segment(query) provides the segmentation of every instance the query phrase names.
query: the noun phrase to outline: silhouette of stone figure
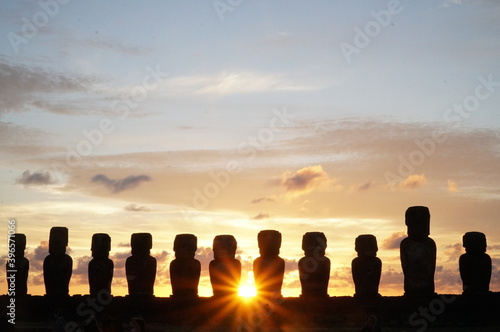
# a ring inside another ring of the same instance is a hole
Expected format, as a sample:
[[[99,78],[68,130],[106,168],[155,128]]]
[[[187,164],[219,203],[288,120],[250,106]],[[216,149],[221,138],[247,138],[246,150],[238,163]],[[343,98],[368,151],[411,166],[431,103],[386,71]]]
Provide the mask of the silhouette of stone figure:
[[[327,244],[326,236],[321,232],[308,232],[304,234],[302,241],[302,249],[304,250],[305,256],[299,260],[298,266],[302,292],[301,297],[328,297],[328,285],[330,274],[330,260],[325,256],[325,252]]]
[[[405,222],[407,226],[408,237],[402,240],[400,247],[400,256],[404,277],[404,290],[406,296],[421,297],[425,297],[434,295],[434,276],[436,264],[436,245],[433,239],[429,237],[430,231],[430,216],[429,209],[424,206],[414,206],[408,208],[405,214]]]
[[[372,298],[380,296],[378,292],[381,273],[382,263],[380,259],[376,256],[378,249],[376,237],[367,233],[366,235],[359,235],[355,241],[355,249],[359,256],[352,260],[352,274],[355,285],[355,292],[354,296],[358,298]]]
[[[27,282],[29,270],[29,260],[25,258],[24,253],[26,246],[26,238],[25,234],[15,233],[12,239],[14,242],[9,241],[9,258],[6,264],[6,271],[17,271],[15,272],[7,272],[7,286],[11,283],[10,277],[14,275],[15,277],[15,296],[27,295]],[[10,246],[13,242],[16,248],[12,248],[13,252],[10,252],[11,248]],[[11,254],[14,254],[13,261],[11,260]]]
[[[90,294],[95,296],[102,290],[106,290],[110,295],[111,291],[111,284],[113,276],[114,264],[112,260],[108,258],[111,247],[111,239],[109,235],[104,233],[97,233],[92,236],[91,248],[93,259],[89,262],[88,269],[88,276],[89,280]]]
[[[56,297],[65,297],[69,295],[69,283],[71,278],[73,261],[71,257],[65,253],[68,242],[68,228],[64,227],[52,227],[50,231],[49,242],[49,254],[45,259],[43,265],[43,271],[45,287],[47,296]]]
[[[459,260],[459,265],[460,273],[463,284],[463,295],[483,295],[489,293],[489,285],[491,277],[492,267],[492,262],[490,256],[486,252],[486,248],[487,246],[485,234],[478,232],[466,232],[463,237],[463,245],[466,249],[466,253],[462,255]]]
[[[129,295],[154,295],[154,285],[157,266],[156,259],[150,255],[150,250],[152,247],[152,235],[149,233],[134,233],[131,237],[132,256],[128,257],[125,264]]]
[[[238,289],[241,277],[241,262],[235,258],[237,243],[235,238],[231,235],[217,235],[214,239],[213,244],[214,260],[211,261],[209,265],[209,272],[214,296],[236,296],[238,293]]]
[[[253,267],[254,277],[257,291],[257,295],[267,297],[277,298],[281,297],[281,290],[283,282],[285,266],[285,261],[279,257],[279,253],[282,240],[281,233],[275,230],[263,230],[258,233],[258,241],[260,256],[254,260]]]
[[[179,234],[175,236],[174,245],[175,259],[170,264],[170,275],[173,297],[193,298],[198,296],[198,287],[201,270],[201,265],[199,261],[194,258],[197,247],[197,237],[192,234]]]

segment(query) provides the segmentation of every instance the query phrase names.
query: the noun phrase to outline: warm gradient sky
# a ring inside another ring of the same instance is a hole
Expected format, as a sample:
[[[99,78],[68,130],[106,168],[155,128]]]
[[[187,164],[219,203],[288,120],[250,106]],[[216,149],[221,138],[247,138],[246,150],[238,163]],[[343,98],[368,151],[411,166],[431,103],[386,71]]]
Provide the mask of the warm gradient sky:
[[[111,256],[115,262],[114,295],[125,295],[124,262],[130,251],[130,233],[150,231],[153,235],[153,254],[159,260],[155,295],[167,296],[171,293],[168,272],[174,236],[179,233],[196,233],[203,267],[200,295],[212,295],[207,273],[213,236],[232,233],[237,239],[245,277],[258,253],[257,232],[263,229],[278,229],[283,235],[281,256],[288,260],[283,295],[296,297],[300,292],[296,261],[302,256],[301,237],[306,231],[323,231],[328,239],[327,255],[332,261],[329,295],[353,295],[350,261],[355,257],[354,238],[367,232],[377,236],[383,267],[380,292],[384,295],[403,294],[398,242],[405,236],[404,213],[409,205],[427,205],[431,211],[431,236],[438,245],[436,284],[437,292],[461,293],[458,258],[463,251],[460,237],[469,230],[486,232],[494,267],[491,290],[500,291],[500,3],[494,0],[354,1],[151,1],[146,5],[139,1],[69,1],[65,4],[41,6],[38,1],[1,1],[0,7],[0,214],[4,227],[0,253],[6,253],[7,219],[16,218],[18,232],[27,234],[27,256],[31,262],[29,292],[43,295],[42,262],[47,253],[48,232],[53,225],[70,228],[69,248],[75,263],[70,293],[88,293],[86,273],[92,233],[107,232],[112,238]],[[4,269],[0,269],[0,293],[7,293]]]

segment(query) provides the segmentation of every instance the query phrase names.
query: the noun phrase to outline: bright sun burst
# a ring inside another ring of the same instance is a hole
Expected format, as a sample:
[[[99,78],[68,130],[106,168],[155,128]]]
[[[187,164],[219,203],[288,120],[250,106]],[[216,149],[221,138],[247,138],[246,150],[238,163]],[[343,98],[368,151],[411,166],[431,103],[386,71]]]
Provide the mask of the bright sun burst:
[[[253,285],[245,284],[239,287],[238,295],[242,297],[248,298],[256,296],[256,289]]]

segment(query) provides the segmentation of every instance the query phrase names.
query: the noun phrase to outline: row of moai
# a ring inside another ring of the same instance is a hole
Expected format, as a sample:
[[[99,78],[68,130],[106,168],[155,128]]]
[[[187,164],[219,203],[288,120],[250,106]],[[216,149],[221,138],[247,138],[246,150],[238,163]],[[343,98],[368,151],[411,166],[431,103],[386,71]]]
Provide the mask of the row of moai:
[[[406,210],[405,219],[408,236],[400,243],[400,255],[404,277],[404,296],[421,297],[434,295],[434,276],[436,264],[436,244],[430,237],[430,214],[427,207],[415,206]],[[299,260],[298,267],[303,297],[328,297],[328,284],[330,276],[330,260],[325,255],[327,240],[322,232],[308,232],[303,236],[302,247],[305,256]],[[260,256],[253,261],[253,269],[257,294],[266,297],[280,297],[285,270],[285,262],[279,255],[282,238],[281,233],[275,230],[263,230],[257,234]],[[458,260],[464,295],[488,294],[491,275],[491,259],[486,252],[486,236],[479,232],[466,232],[463,237],[463,245],[467,251]],[[180,234],[175,237],[174,244],[175,259],[170,263],[170,275],[173,297],[182,298],[194,298],[198,296],[198,287],[202,265],[195,258],[197,247],[197,237],[192,234]],[[214,296],[237,296],[241,275],[241,263],[236,258],[237,241],[232,235],[217,235],[213,242],[214,259],[209,263],[209,273]],[[129,295],[153,295],[157,263],[155,258],[151,256],[152,238],[151,233],[134,233],[131,237],[131,256],[127,258],[125,266]],[[378,247],[376,237],[368,233],[357,237],[355,241],[355,250],[358,256],[352,260],[352,275],[355,286],[355,298],[375,298],[380,296],[378,291],[382,267],[382,262],[377,256]],[[50,229],[49,252],[43,263],[43,273],[47,296],[68,296],[72,267],[72,258],[65,253],[68,242],[68,229],[64,227],[54,227]],[[91,252],[93,257],[88,266],[88,276],[91,296],[103,290],[111,292],[114,265],[109,256],[112,241],[108,234],[98,233],[92,236]],[[26,239],[25,234],[15,234],[16,247],[14,268],[7,266],[7,270],[16,270],[16,295],[27,294],[27,283],[29,263],[24,254]]]

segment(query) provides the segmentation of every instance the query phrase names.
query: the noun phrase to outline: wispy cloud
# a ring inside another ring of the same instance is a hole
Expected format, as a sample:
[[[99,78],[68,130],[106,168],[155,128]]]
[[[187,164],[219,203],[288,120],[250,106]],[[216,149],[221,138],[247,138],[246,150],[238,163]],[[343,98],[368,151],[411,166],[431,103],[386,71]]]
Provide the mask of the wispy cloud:
[[[460,191],[459,190],[457,183],[453,181],[448,179],[447,183],[448,187],[448,191],[452,193],[456,193]]]
[[[428,181],[424,174],[414,174],[410,175],[403,181],[398,184],[398,187],[402,189],[411,190],[417,189],[426,186],[428,183]]]
[[[151,209],[145,206],[139,206],[135,204],[130,204],[126,206],[125,205],[124,210],[134,212],[150,212],[151,210]]]
[[[149,181],[152,179],[147,175],[132,175],[122,179],[109,179],[106,175],[100,174],[96,174],[91,180],[91,182],[100,183],[104,184],[107,187],[114,193],[118,193],[128,189],[132,189],[138,186],[141,182],[145,181]]]
[[[254,220],[258,220],[267,219],[271,216],[270,215],[269,213],[260,213],[250,219]]]
[[[388,238],[384,239],[382,243],[381,248],[390,250],[393,249],[398,249],[400,248],[400,244],[403,239],[407,237],[407,234],[403,232],[396,232],[391,234]]]

